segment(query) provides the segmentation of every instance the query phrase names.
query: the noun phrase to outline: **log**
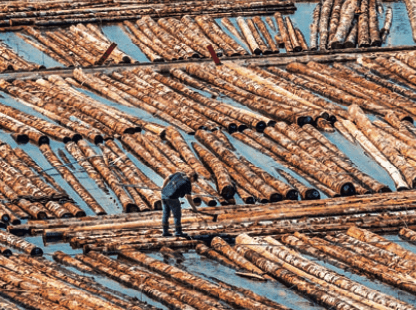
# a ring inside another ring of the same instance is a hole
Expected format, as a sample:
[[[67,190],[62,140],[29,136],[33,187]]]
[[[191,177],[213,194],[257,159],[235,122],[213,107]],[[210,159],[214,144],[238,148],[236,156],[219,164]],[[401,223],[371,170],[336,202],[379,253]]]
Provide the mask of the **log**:
[[[369,0],[369,8],[368,12],[369,16],[369,25],[370,45],[373,46],[381,46],[382,41],[380,37],[380,34],[378,26],[377,8],[376,0]]]
[[[402,239],[414,244],[416,240],[416,235],[415,231],[412,230],[407,228],[402,228],[399,232],[399,237],[402,238]]]
[[[277,30],[273,21],[273,18],[270,16],[266,16],[265,18],[267,23],[272,30],[276,32],[276,30]]]
[[[305,39],[302,33],[299,28],[295,28],[295,33],[297,37],[299,43],[302,49],[302,51],[308,51],[309,49]]]
[[[415,2],[412,0],[404,0],[409,18],[410,23],[412,30],[412,35],[415,42],[416,42],[416,20],[415,15],[416,9]]]
[[[312,19],[313,19],[312,23],[310,26],[310,41],[309,39],[310,45],[310,51],[314,51],[318,49],[318,42],[319,26],[320,16],[321,12],[322,2],[318,2],[315,7],[313,11],[313,15]]]
[[[199,81],[188,75],[184,72],[182,70],[175,68],[173,68],[169,71],[172,76],[188,85],[201,90],[210,94],[214,98],[218,96],[218,93],[216,93]]]
[[[358,24],[354,20],[352,24],[352,27],[348,35],[345,40],[344,44],[344,48],[355,48],[357,43]]]
[[[233,269],[240,270],[241,268],[233,262],[224,256],[220,254],[219,253],[203,244],[200,244],[196,246],[196,252],[200,255],[201,255],[205,256],[222,264]]]
[[[384,24],[381,30],[380,29],[381,44],[386,42],[387,37],[390,32],[390,30],[392,23],[393,15],[393,11],[391,7],[388,7],[386,11],[385,16]]]
[[[241,33],[240,32],[234,25],[228,17],[225,17],[221,19],[221,21],[222,25],[241,42],[247,46],[249,48],[250,48],[248,44]]]
[[[219,159],[217,158],[211,153],[199,144],[193,142],[191,144],[194,149],[199,157],[202,161],[212,172],[216,180],[217,187],[218,191],[225,199],[229,199],[233,197],[235,193],[235,188],[232,182],[231,178],[228,172]]]
[[[248,19],[247,22],[247,24],[249,28],[251,33],[260,49],[263,55],[270,54],[273,52],[271,50],[263,40],[259,32],[256,28],[253,19]]]
[[[244,36],[245,40],[250,48],[252,54],[261,55],[262,51],[260,47],[254,37],[248,25],[244,19],[244,18],[240,16],[236,18],[237,23],[241,30]]]
[[[287,30],[290,40],[292,47],[294,52],[298,52],[302,51],[302,48],[295,31],[295,29],[293,25],[289,16],[286,16],[285,19]]]
[[[332,42],[332,40],[337,30],[340,18],[341,9],[344,1],[340,0],[334,0],[330,17],[329,23],[328,42]]]
[[[282,40],[287,53],[293,52],[293,48],[289,35],[288,30],[286,27],[281,14],[282,13],[276,12],[274,15],[275,18],[278,26],[279,31],[281,35]],[[278,41],[276,37],[276,40],[279,44],[279,39]]]
[[[339,23],[337,29],[331,42],[329,42],[332,49],[338,49],[342,47],[351,27],[351,24],[354,18],[355,11],[357,8],[358,4],[357,0],[346,0],[343,4],[341,10]]]
[[[361,1],[360,10],[361,14],[359,15],[358,20],[358,47],[369,47],[370,45],[369,23],[369,0],[363,0]]]
[[[321,50],[326,50],[327,48],[328,36],[329,35],[328,30],[329,23],[331,15],[331,11],[333,6],[333,0],[324,0],[322,6],[320,15],[319,26],[319,39],[320,37],[319,48]]]
[[[0,242],[7,245],[17,249],[32,256],[42,256],[43,254],[43,250],[35,245],[28,242],[23,239],[4,231],[0,231]]]
[[[53,259],[61,264],[68,266],[74,267],[79,270],[85,273],[95,273],[93,269],[90,267],[84,264],[80,261],[65,253],[61,251],[57,251],[52,254]]]

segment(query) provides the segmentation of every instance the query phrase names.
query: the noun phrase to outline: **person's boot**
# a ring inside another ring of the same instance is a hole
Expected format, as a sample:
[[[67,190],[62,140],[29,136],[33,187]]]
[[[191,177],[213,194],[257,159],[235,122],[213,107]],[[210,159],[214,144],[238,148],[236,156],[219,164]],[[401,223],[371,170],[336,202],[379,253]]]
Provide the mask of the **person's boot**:
[[[175,236],[178,237],[188,237],[188,234],[182,232],[182,226],[175,226]]]
[[[165,237],[171,237],[172,235],[173,234],[169,233],[169,226],[167,225],[163,225],[163,232],[162,236]]]

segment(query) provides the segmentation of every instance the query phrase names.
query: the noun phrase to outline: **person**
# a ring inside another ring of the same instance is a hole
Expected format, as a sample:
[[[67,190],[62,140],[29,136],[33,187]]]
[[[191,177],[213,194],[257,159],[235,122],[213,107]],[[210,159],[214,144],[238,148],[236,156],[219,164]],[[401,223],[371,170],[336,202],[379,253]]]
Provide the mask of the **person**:
[[[182,232],[181,217],[181,203],[179,199],[187,195],[191,194],[191,180],[185,173],[181,172],[177,172],[167,177],[164,181],[161,194],[162,198],[163,214],[162,218],[163,236],[167,237],[173,235],[169,231],[169,221],[170,213],[172,212],[174,218],[175,232],[175,236],[182,237],[187,237],[187,234]]]

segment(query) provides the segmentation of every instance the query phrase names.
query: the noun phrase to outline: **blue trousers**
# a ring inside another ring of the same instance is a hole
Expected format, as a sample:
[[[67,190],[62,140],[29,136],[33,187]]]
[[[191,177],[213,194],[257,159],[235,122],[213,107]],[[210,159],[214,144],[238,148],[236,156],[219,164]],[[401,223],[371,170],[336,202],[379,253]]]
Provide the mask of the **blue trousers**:
[[[162,219],[162,225],[165,226],[169,226],[169,221],[170,213],[172,212],[174,219],[174,223],[175,227],[181,226],[181,204],[179,200],[180,199],[163,199],[162,197],[163,214]]]

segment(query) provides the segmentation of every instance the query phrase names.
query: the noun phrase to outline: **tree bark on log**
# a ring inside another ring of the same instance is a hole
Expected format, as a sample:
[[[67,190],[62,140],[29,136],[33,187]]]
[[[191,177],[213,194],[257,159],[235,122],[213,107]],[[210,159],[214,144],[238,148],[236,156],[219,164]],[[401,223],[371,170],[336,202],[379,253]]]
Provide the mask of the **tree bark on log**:
[[[369,12],[368,10],[369,18],[369,25],[370,45],[373,46],[380,46],[382,42],[380,37],[379,26],[376,7],[376,0],[369,0]]]
[[[287,29],[282,16],[281,13],[277,12],[274,15],[275,18],[280,32],[281,36],[283,42],[287,53],[293,52],[293,47],[289,36],[288,29]],[[331,1],[333,0],[329,0],[327,1]]]
[[[310,41],[309,39],[310,45],[310,51],[314,51],[318,49],[318,42],[319,28],[319,24],[321,12],[322,2],[318,2],[315,7],[313,11],[312,19],[313,19],[312,23],[310,26]]]
[[[272,53],[279,53],[279,49],[276,45],[268,30],[266,25],[263,21],[260,16],[256,16],[252,18],[252,19],[255,24],[260,32],[267,42],[267,43],[270,48]]]
[[[344,0],[334,0],[332,8],[330,15],[329,23],[328,42],[332,42],[332,40],[337,30],[340,18],[341,9],[344,2]]]
[[[336,31],[332,39],[329,43],[332,49],[337,49],[342,47],[351,27],[352,22],[354,18],[355,11],[358,4],[357,0],[346,0],[343,4],[341,10],[340,16],[340,20]]]
[[[237,23],[241,30],[245,39],[245,40],[249,46],[252,53],[253,54],[259,55],[263,52],[262,51],[260,47],[254,37],[248,25],[242,16],[236,18]]]
[[[358,47],[362,48],[363,47],[369,47],[370,45],[369,23],[369,0],[363,0],[361,1],[360,10],[361,12],[358,18]]]
[[[286,24],[287,29],[291,44],[294,52],[298,52],[302,51],[302,48],[295,31],[295,29],[290,18],[291,17],[286,16],[285,18]]]
[[[329,34],[328,29],[331,13],[331,12],[333,5],[333,0],[325,0],[322,5],[319,23],[319,38],[320,36],[319,49],[322,50],[326,50],[327,48],[328,36]]]

